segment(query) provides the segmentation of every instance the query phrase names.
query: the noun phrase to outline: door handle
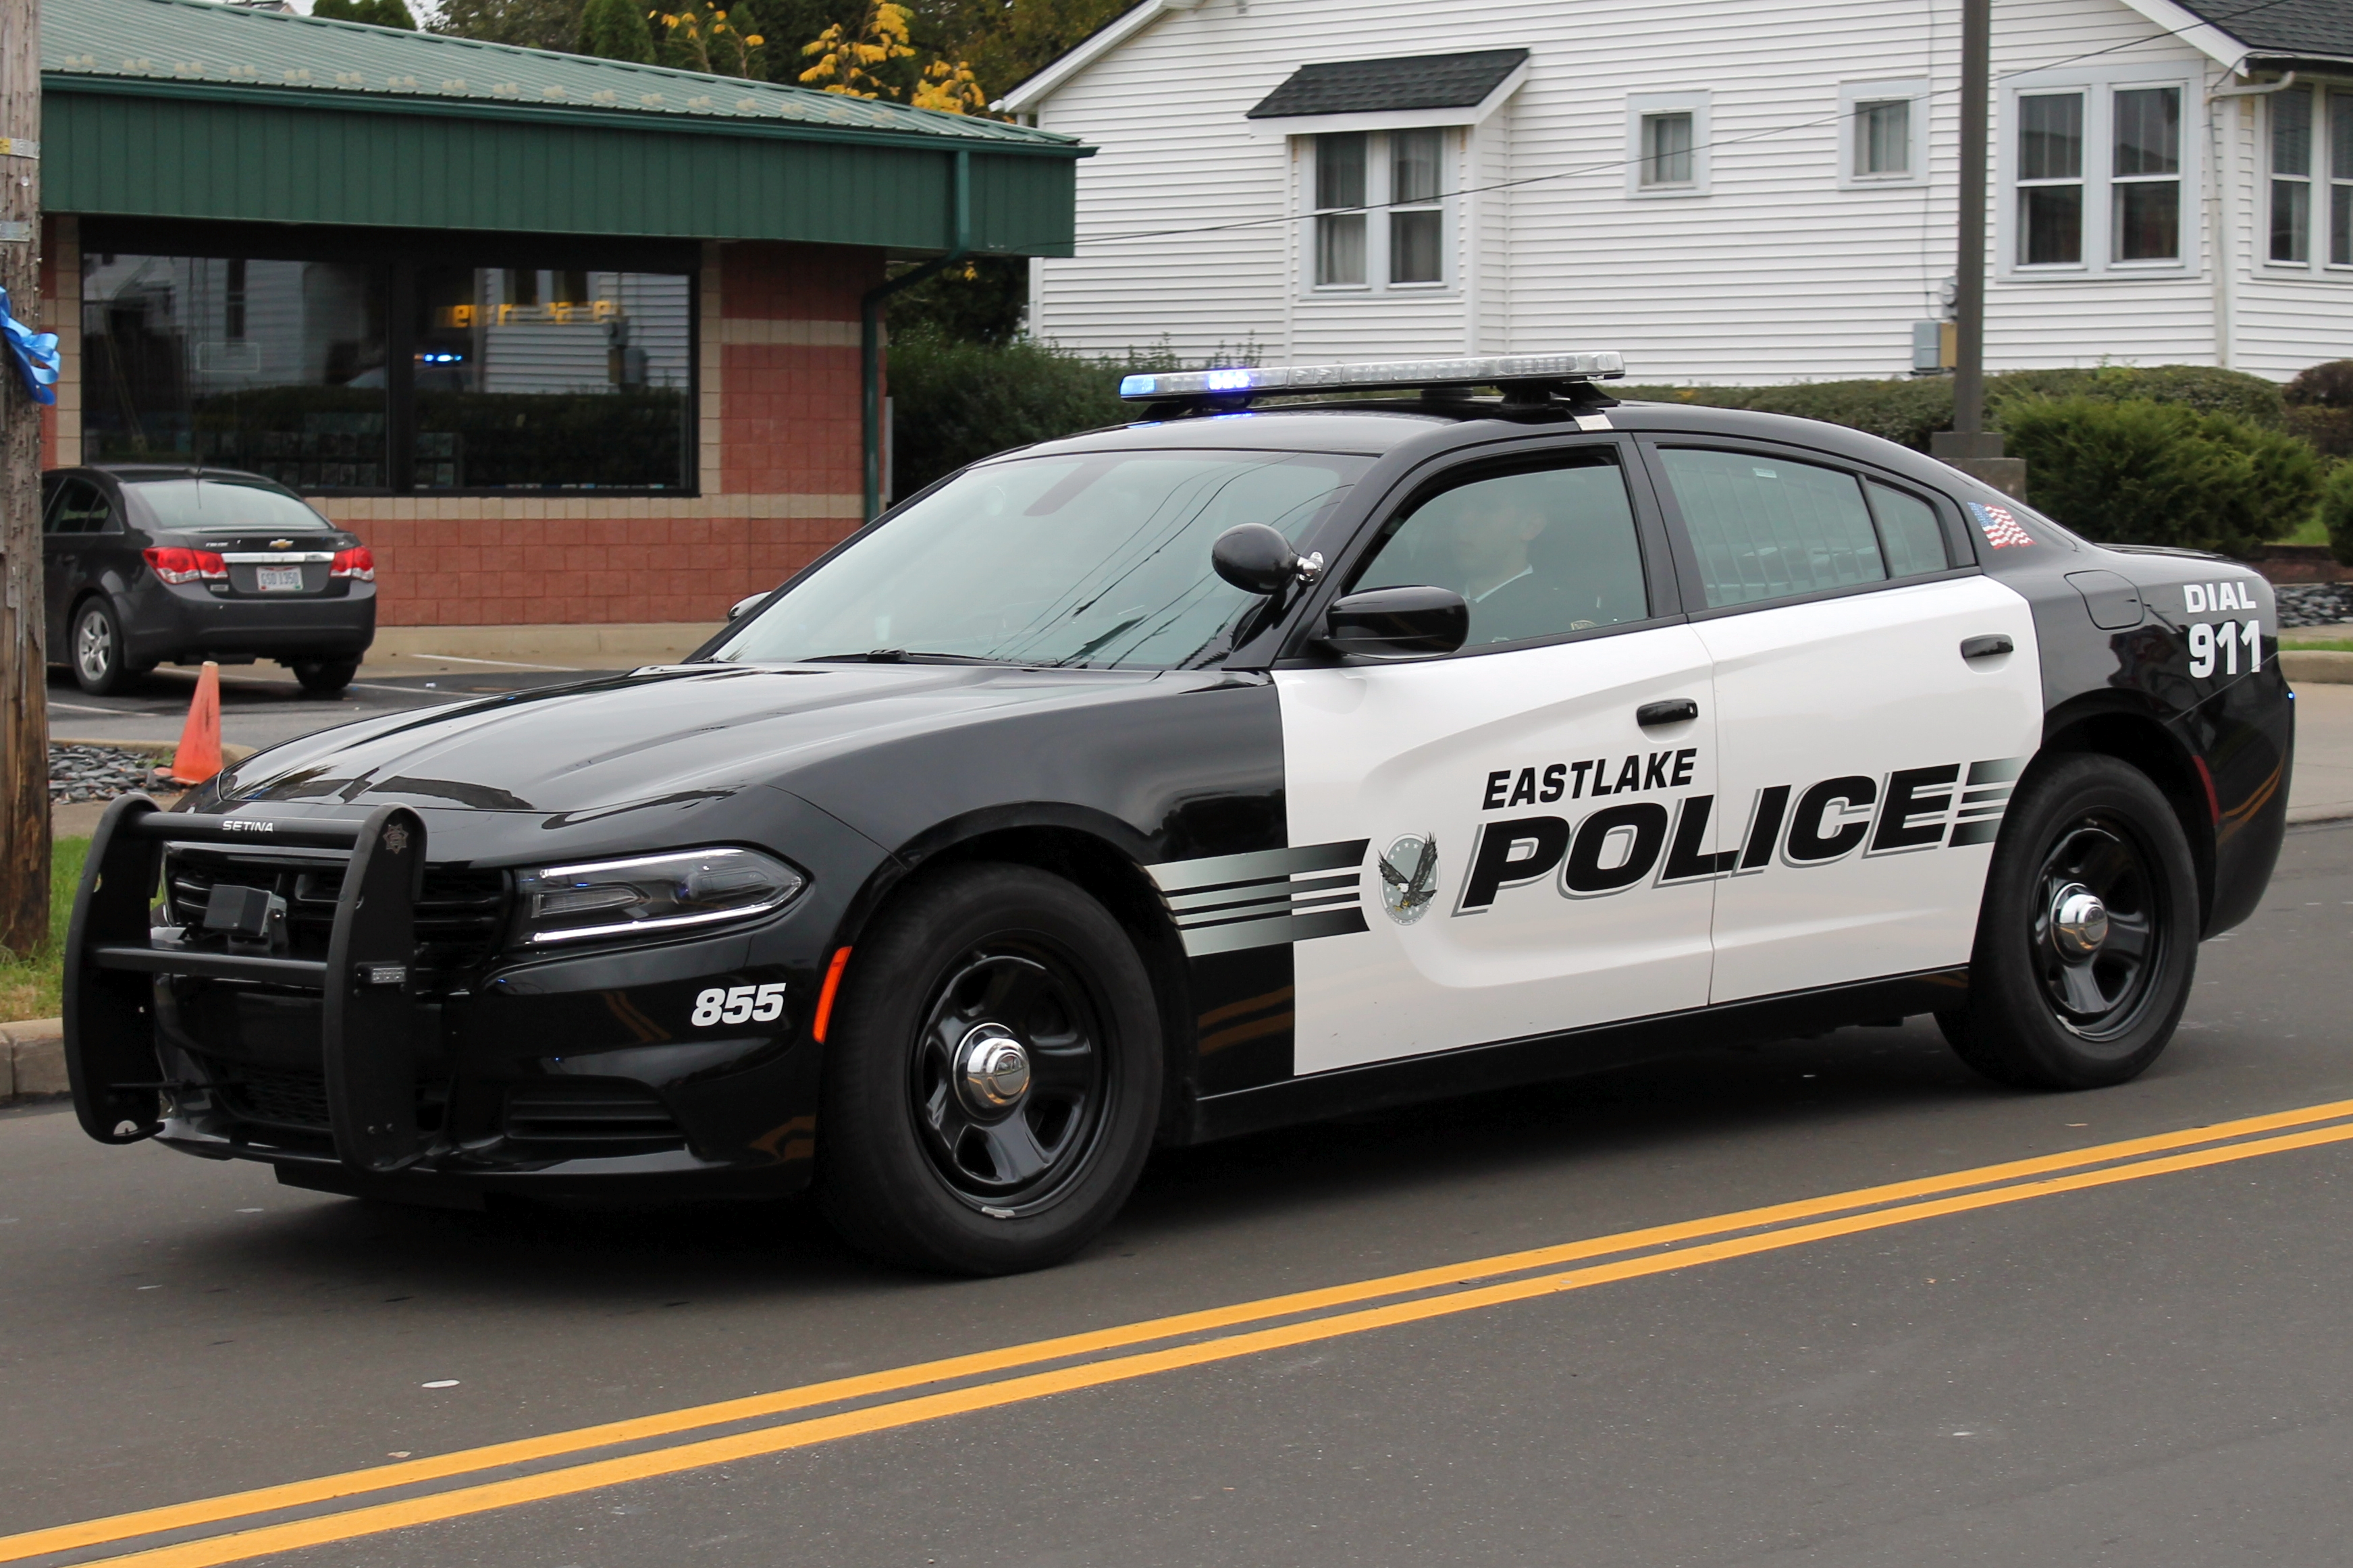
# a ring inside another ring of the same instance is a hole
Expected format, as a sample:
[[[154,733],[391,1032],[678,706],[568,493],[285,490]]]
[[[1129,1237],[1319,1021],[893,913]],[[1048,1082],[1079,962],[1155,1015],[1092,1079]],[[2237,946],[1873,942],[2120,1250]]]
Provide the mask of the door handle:
[[[2015,650],[2012,639],[2009,636],[1997,634],[1966,638],[1959,645],[1960,655],[1966,661],[2011,653]]]
[[[1679,698],[1647,703],[1637,709],[1636,717],[1639,725],[1647,728],[1693,721],[1698,717],[1699,710],[1695,700],[1688,698]]]

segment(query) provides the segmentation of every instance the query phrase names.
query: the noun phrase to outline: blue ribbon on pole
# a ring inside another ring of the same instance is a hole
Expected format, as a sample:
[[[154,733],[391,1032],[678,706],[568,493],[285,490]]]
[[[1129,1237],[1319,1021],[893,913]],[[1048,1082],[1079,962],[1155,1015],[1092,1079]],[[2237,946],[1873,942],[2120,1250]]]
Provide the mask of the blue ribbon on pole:
[[[57,333],[36,332],[15,317],[6,289],[0,288],[0,334],[5,334],[8,356],[28,396],[41,405],[54,405],[56,401],[54,387],[61,373],[61,362]]]

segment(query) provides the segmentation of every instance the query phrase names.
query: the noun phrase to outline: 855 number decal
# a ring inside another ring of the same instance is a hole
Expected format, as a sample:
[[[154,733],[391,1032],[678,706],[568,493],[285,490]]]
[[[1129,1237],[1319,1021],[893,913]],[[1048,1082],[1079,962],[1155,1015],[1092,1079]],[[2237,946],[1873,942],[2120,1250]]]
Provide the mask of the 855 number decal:
[[[710,1027],[723,1023],[771,1022],[782,1016],[786,987],[782,982],[765,984],[708,988],[698,994],[690,1021],[694,1027]]]

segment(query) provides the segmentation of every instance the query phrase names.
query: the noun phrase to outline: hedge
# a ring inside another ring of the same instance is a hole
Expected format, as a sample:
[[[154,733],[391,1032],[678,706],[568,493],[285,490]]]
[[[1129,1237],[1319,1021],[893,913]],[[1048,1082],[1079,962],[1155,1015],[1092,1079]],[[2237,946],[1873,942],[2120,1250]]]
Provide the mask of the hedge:
[[[2339,463],[2329,474],[2322,491],[2319,507],[2333,554],[2341,564],[2353,565],[2353,463]]]
[[[2028,502],[2089,539],[2109,542],[2170,545],[2248,556],[2310,515],[2321,493],[2322,464],[2309,447],[2290,435],[2226,414],[2141,399],[2116,402],[2079,396],[2016,398],[2005,411],[2003,428],[2010,454],[2027,460]]]

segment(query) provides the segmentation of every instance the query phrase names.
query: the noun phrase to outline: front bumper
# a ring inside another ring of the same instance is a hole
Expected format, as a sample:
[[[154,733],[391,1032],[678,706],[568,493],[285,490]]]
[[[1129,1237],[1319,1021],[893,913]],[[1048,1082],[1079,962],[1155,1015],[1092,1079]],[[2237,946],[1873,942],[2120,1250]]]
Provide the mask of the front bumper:
[[[387,805],[363,821],[278,818],[260,850],[256,818],[160,813],[138,796],[113,806],[95,837],[66,955],[66,1047],[78,1114],[91,1137],[121,1143],[150,1136],[187,1154],[269,1162],[289,1185],[464,1206],[497,1193],[596,1201],[783,1195],[806,1184],[812,1168],[819,1047],[807,1036],[831,910],[812,908],[802,936],[790,931],[799,905],[767,928],[598,952],[516,956],[498,952],[501,876],[422,865],[427,828],[420,812]],[[168,842],[177,898],[185,877],[233,866],[248,886],[258,867],[280,876],[307,960],[197,948],[150,929],[145,898]],[[693,1028],[696,997],[712,987],[783,986],[785,1012],[767,1024]],[[491,933],[468,957],[465,921]]]

